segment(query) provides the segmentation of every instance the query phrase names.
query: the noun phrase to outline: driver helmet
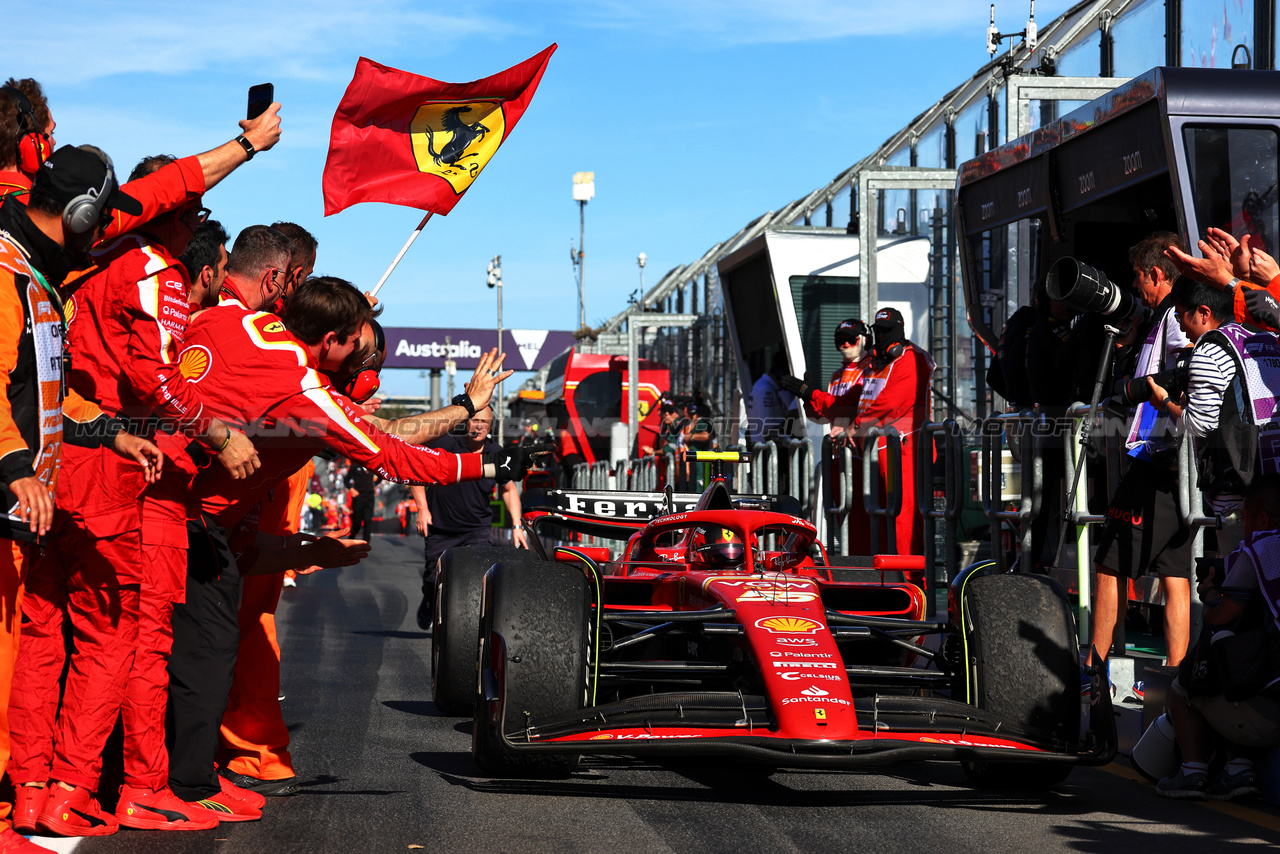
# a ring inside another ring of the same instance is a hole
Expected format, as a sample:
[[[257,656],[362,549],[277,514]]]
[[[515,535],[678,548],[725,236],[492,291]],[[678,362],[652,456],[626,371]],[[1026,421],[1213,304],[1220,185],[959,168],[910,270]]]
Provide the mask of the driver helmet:
[[[745,555],[745,546],[740,536],[727,528],[719,527],[712,527],[699,530],[693,541],[694,558],[704,564],[719,567],[733,567],[742,565]]]

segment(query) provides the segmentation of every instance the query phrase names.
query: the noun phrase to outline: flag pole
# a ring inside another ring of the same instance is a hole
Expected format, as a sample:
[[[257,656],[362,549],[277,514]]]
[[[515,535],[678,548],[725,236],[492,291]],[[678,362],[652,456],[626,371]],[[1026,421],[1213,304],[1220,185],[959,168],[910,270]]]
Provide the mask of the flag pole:
[[[433,212],[427,212],[422,220],[411,234],[406,242],[372,290],[371,295],[376,297],[381,288],[417,238],[420,234],[431,217]]]

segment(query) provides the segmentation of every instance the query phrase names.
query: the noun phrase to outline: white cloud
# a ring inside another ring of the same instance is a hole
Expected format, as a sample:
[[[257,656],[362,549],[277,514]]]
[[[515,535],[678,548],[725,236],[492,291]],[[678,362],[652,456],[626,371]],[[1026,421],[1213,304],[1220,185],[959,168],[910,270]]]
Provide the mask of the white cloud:
[[[262,78],[309,80],[345,79],[351,72],[351,52],[371,52],[381,46],[409,46],[422,55],[438,55],[453,49],[458,41],[480,36],[492,38],[512,32],[512,26],[498,19],[475,13],[430,12],[409,0],[370,0],[357,4],[327,0],[304,5],[238,0],[216,4],[176,4],[154,0],[113,4],[97,12],[88,11],[85,3],[47,2],[28,12],[25,37],[7,46],[8,65],[51,84],[78,84],[118,74],[152,74],[171,75],[252,66]]]

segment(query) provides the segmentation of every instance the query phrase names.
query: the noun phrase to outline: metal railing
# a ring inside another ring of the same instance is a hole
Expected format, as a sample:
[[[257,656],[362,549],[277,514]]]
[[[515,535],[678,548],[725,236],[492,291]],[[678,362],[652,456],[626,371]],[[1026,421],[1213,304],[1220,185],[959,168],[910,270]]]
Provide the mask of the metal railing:
[[[814,472],[815,466],[813,444],[809,439],[799,439],[792,437],[786,437],[781,440],[788,453],[789,493],[799,501],[801,508],[801,515],[814,521],[813,517],[814,501]]]
[[[779,485],[778,477],[779,473],[777,456],[778,448],[774,441],[766,440],[755,444],[751,452],[751,461],[749,465],[748,487],[746,491],[753,494],[775,494]]]
[[[871,519],[870,530],[870,550],[872,554],[898,554],[896,521],[902,510],[903,499],[902,478],[902,437],[895,427],[871,426],[863,434],[862,459],[862,484],[864,508]],[[879,518],[885,519],[887,548],[881,551]],[[885,478],[879,477],[882,463],[886,470]],[[882,437],[885,441],[883,452],[879,447],[879,441]],[[880,461],[882,451],[884,455],[884,462]]]
[[[980,490],[983,509],[990,522],[993,558],[1002,572],[1008,569],[1006,557],[1000,543],[1004,521],[1017,523],[1019,539],[1019,569],[1026,572],[1032,563],[1031,524],[1041,509],[1044,478],[1043,474],[1042,441],[1048,423],[1043,414],[1035,410],[1024,411],[990,416],[981,423],[981,449],[982,471]],[[1017,437],[1021,450],[1021,496],[1016,510],[1004,510],[1001,485],[1003,456],[1006,440]]]
[[[835,442],[829,434],[823,438],[819,465],[820,499],[827,524],[827,549],[841,556],[849,556],[849,512],[852,507],[852,472],[854,456],[852,446],[841,442],[838,474],[833,471],[835,459]]]
[[[967,461],[964,456],[963,434],[957,421],[949,419],[942,422],[926,422],[917,433],[916,458],[916,497],[928,540],[925,547],[925,595],[927,616],[932,617],[936,614],[935,584],[948,584],[953,576],[950,564],[955,559],[958,521],[969,484]],[[936,507],[934,491],[937,438],[941,438],[941,457],[944,464],[944,487],[942,508]],[[943,527],[943,578],[938,578],[936,539],[939,522]]]

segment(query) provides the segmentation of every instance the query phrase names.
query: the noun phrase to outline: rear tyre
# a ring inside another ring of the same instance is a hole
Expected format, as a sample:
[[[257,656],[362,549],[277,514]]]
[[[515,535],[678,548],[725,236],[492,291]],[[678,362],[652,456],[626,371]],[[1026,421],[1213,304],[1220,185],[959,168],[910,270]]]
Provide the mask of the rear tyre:
[[[435,605],[432,627],[432,695],[435,705],[443,715],[469,716],[474,701],[476,648],[481,602],[481,590],[484,573],[496,563],[515,554],[517,549],[485,547],[460,547],[445,551],[440,559],[435,585]]]
[[[996,574],[973,578],[965,584],[961,604],[968,649],[968,702],[1005,720],[1012,729],[1030,733],[1062,750],[1074,749],[1079,739],[1079,659],[1074,617],[1068,600],[1058,585],[1048,578],[1023,574]],[[1066,763],[1026,762],[998,762],[967,760],[961,764],[972,784],[986,788],[1048,788],[1064,780],[1074,767]]]
[[[578,765],[578,755],[523,754],[512,750],[503,742],[502,733],[515,738],[547,718],[587,706],[589,621],[592,598],[588,581],[578,566],[525,559],[499,562],[485,578],[479,649],[480,674],[474,689],[477,694],[473,735],[473,756],[483,771],[496,776],[559,778],[569,776]]]

